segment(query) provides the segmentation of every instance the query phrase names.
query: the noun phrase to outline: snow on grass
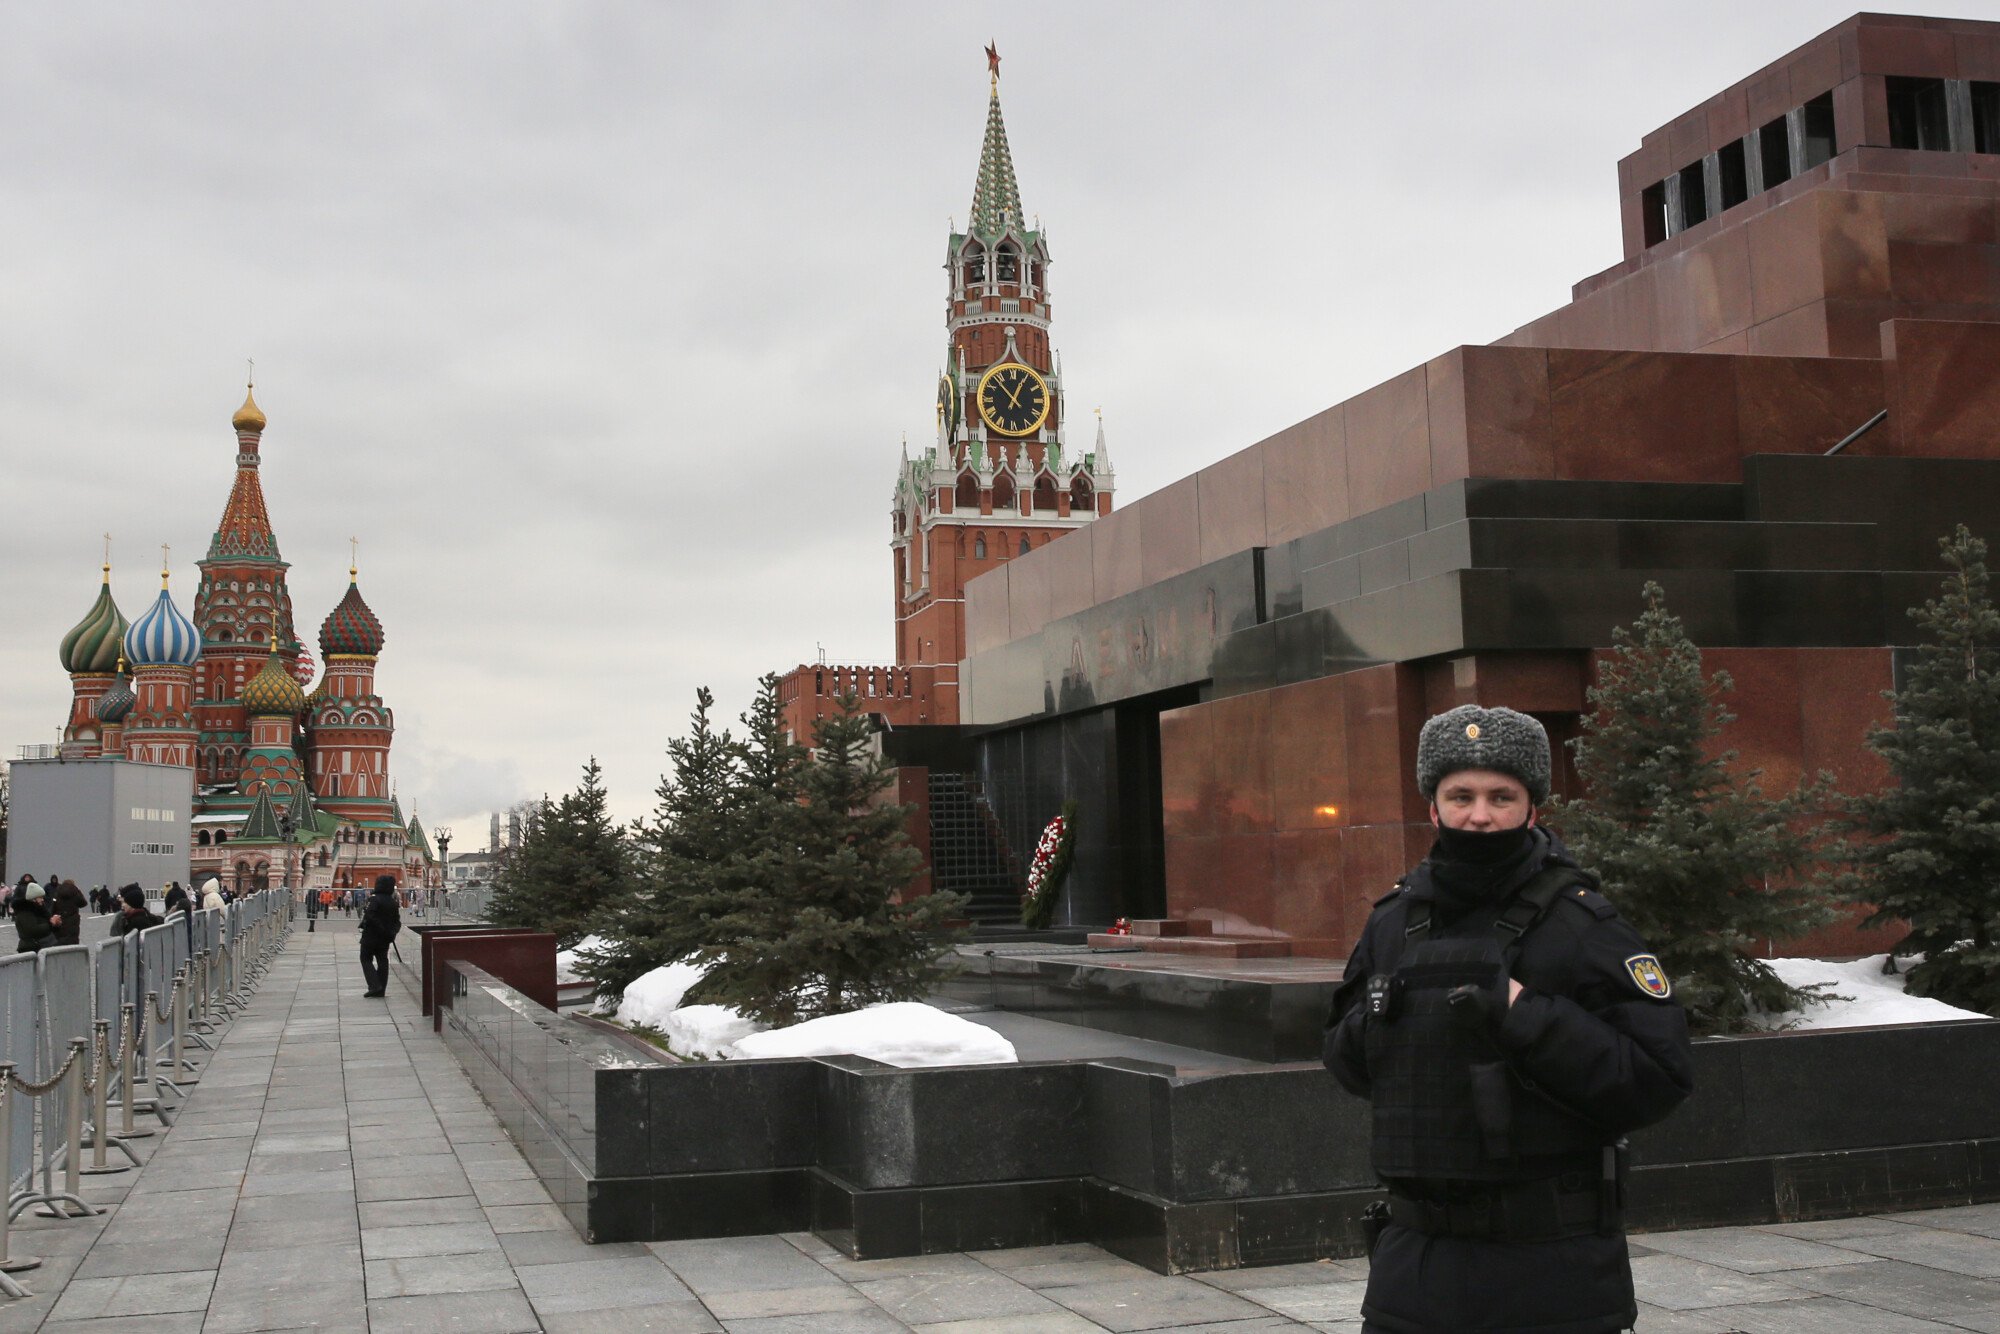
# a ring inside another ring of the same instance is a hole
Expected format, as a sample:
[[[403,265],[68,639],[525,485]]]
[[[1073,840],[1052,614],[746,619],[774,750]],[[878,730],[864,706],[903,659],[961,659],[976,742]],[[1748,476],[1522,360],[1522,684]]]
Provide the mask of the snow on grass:
[[[1903,991],[1908,968],[1916,960],[1898,959],[1903,972],[1885,976],[1881,970],[1887,955],[1879,954],[1847,962],[1797,958],[1780,958],[1763,960],[1787,983],[1798,988],[1824,982],[1831,993],[1852,999],[1810,1003],[1804,1010],[1771,1016],[1763,1026],[1776,1029],[1826,1029],[1891,1024],[1928,1023],[1989,1017],[1929,998],[1908,995]]]
[[[738,1058],[796,1057],[852,1053],[901,1067],[1003,1063],[1019,1060],[1011,1043],[989,1028],[916,1001],[877,1005],[739,1038],[726,1054]]]
[[[735,1043],[753,1038],[764,1026],[729,1007],[709,1004],[686,1006],[671,1010],[656,1024],[671,1051],[681,1056],[711,1059],[724,1058],[732,1054]]]
[[[576,971],[581,951],[602,949],[607,943],[595,934],[586,937],[571,949],[559,951],[557,957],[557,980],[559,984],[586,980]]]
[[[703,975],[703,970],[695,965],[678,961],[651,970],[633,981],[625,990],[614,1016],[620,1022],[666,1029],[668,1016],[680,1007],[684,995]]]

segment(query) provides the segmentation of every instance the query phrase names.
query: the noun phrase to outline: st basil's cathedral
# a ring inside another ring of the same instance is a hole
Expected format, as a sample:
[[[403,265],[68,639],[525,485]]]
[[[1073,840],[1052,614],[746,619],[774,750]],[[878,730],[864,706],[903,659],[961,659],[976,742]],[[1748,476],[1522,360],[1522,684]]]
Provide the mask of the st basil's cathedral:
[[[367,886],[386,872],[407,886],[426,883],[435,861],[420,822],[404,817],[388,773],[394,714],[374,688],[374,673],[386,636],[361,594],[353,565],[346,594],[321,623],[318,642],[325,667],[315,687],[313,658],[296,632],[284,561],[270,522],[260,479],[260,449],[267,422],[251,388],[232,420],[237,445],[233,486],[199,572],[192,620],[175,604],[166,567],[156,600],[129,624],[113,599],[108,561],[96,602],[61,642],[60,659],[72,682],[72,703],[61,746],[62,759],[118,758],[192,770],[190,876],[197,884],[213,875],[239,891],[281,885],[310,888]]]

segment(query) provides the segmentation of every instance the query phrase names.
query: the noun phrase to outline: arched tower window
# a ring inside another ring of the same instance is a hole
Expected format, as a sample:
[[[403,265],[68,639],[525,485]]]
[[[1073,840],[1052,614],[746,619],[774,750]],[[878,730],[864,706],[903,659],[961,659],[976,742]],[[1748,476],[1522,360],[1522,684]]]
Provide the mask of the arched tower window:
[[[976,511],[979,503],[977,481],[971,473],[960,475],[955,492],[954,503],[956,509],[960,512]]]
[[[973,558],[979,560],[985,560],[988,554],[986,538],[983,533],[976,536],[974,543]]]
[[[1014,485],[1010,476],[1003,471],[996,479],[993,490],[993,503],[995,511],[1014,508],[1016,501],[1016,495]]]
[[[962,267],[962,282],[968,287],[985,281],[985,257],[982,249],[973,244],[969,244],[963,252]]]
[[[1018,554],[1024,556],[1028,554],[1030,549],[1029,537],[1024,534],[1020,540]]]
[[[1071,488],[1071,513],[1088,512],[1093,508],[1092,487],[1088,481],[1080,476],[1073,481]]]
[[[1054,513],[1058,507],[1055,487],[1052,479],[1045,474],[1036,481],[1033,493],[1033,502],[1034,510],[1039,513]]]
[[[1005,283],[1015,283],[1019,281],[1020,263],[1019,253],[1012,245],[1002,244],[996,252],[998,281]]]

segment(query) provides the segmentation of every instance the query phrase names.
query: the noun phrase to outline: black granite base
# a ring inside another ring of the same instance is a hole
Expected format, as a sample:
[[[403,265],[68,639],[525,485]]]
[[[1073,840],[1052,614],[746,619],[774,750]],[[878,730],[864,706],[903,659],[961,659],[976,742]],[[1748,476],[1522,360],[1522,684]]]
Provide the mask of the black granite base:
[[[1322,1031],[1338,982],[1335,962],[1297,981],[1273,978],[1292,960],[1267,969],[1250,966],[1244,976],[1205,975],[1175,970],[1169,961],[1156,968],[1132,963],[1133,955],[1117,956],[1126,962],[1116,966],[1083,954],[1037,957],[998,953],[982,954],[975,949],[960,952],[961,968],[939,988],[942,995],[957,1001],[1043,1017],[1090,1028],[1263,1062],[1317,1061]]]
[[[589,1241],[644,1241],[811,1230],[860,1259],[1088,1240],[1164,1274],[1359,1255],[1359,1213],[1378,1194],[1368,1162],[1369,1112],[1313,1063],[1187,1073],[1138,1061],[1092,1060],[905,1070],[850,1056],[629,1068],[595,1036],[487,979],[446,1010],[445,1038],[579,1232]],[[2000,1200],[2000,1021],[1708,1039],[1695,1045],[1697,1094],[1667,1122],[1634,1136],[1628,1219],[1633,1231],[1800,1220]]]

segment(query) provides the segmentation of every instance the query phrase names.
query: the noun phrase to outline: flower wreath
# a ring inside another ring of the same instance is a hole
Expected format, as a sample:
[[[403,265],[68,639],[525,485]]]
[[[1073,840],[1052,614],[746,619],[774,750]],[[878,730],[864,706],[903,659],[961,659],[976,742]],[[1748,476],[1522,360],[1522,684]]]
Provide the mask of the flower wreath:
[[[1048,925],[1070,866],[1074,847],[1074,826],[1077,804],[1075,800],[1066,800],[1057,816],[1046,826],[1033,854],[1022,899],[1021,922],[1030,929],[1042,929]]]

